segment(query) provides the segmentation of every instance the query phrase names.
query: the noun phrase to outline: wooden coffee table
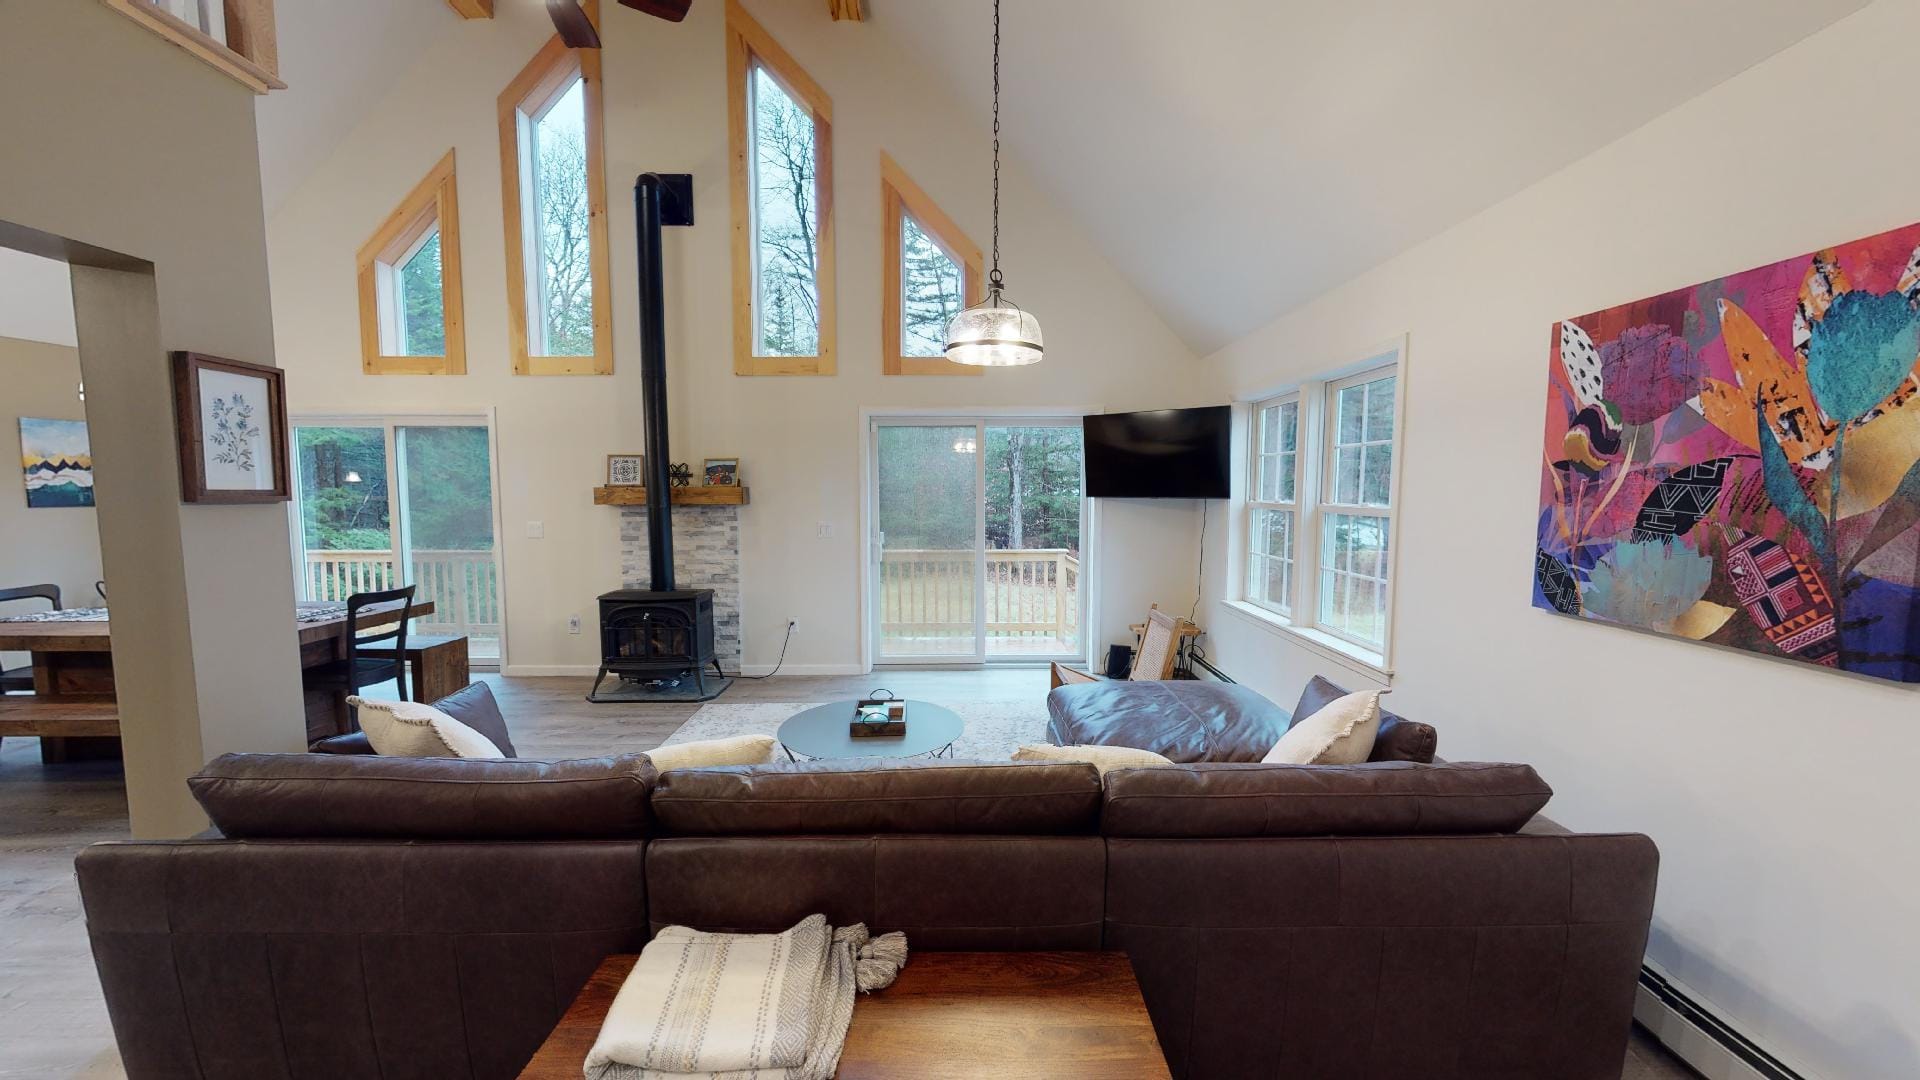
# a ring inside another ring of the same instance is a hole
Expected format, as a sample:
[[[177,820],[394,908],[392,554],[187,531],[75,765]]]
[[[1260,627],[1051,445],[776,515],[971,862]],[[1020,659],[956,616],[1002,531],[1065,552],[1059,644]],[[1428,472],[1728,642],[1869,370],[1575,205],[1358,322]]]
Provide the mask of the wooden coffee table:
[[[1163,1079],[1169,1075],[1128,958],[1119,952],[914,953],[893,986],[858,997],[837,1074],[838,1079],[1011,1077]],[[522,1074],[520,1080],[578,1080],[613,998],[637,958],[629,955],[605,959]]]

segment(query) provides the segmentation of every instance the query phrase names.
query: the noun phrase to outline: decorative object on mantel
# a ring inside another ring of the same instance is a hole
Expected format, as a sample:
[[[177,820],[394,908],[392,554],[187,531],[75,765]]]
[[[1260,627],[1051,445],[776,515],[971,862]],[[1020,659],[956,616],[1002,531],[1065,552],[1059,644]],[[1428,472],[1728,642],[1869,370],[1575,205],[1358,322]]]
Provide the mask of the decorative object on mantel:
[[[670,483],[672,487],[680,488],[689,486],[691,481],[691,469],[687,463],[674,463],[670,466],[669,473]]]
[[[704,476],[707,484],[711,486],[736,486],[740,484],[739,469],[739,460],[736,456],[724,458],[706,458],[704,465]]]
[[[94,505],[93,472],[87,426],[84,420],[20,417],[19,424],[27,508],[90,507]]]
[[[728,505],[746,505],[749,501],[747,488],[739,485],[702,485],[698,486],[669,487],[671,505],[717,506]],[[610,506],[647,506],[647,488],[632,486],[603,486],[594,488],[594,504]]]
[[[278,368],[189,352],[171,353],[177,437],[182,477],[182,501],[196,503],[243,503],[284,502],[290,499],[287,428],[283,372]]]
[[[609,454],[607,461],[607,486],[645,486],[646,459],[644,454]]]
[[[993,0],[993,97],[992,254],[986,299],[959,312],[949,324],[946,335],[945,354],[952,362],[972,366],[1024,366],[1040,362],[1044,354],[1043,338],[1037,318],[1003,296],[1004,283],[999,264],[1000,38],[1000,0]]]
[[[1883,679],[1920,683],[1920,529],[1920,248],[1920,224],[1565,321],[1552,332],[1532,604],[1543,609]]]

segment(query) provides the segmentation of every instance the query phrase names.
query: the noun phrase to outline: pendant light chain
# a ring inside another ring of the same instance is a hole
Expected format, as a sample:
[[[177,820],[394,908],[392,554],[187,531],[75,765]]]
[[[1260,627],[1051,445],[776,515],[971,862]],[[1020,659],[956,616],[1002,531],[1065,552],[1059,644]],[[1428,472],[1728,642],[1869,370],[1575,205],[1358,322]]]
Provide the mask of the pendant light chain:
[[[984,298],[960,311],[947,323],[943,352],[948,362],[971,367],[1016,367],[1039,363],[1044,357],[1044,342],[1038,318],[1003,296],[1004,281],[1000,267],[1001,133],[1000,100],[1001,0],[993,0],[992,69],[992,266]]]
[[[992,110],[993,154],[992,198],[992,267],[988,288],[997,293],[1003,288],[1003,280],[999,266],[1000,150],[1000,0],[994,0],[994,18],[992,74],[993,105]]]

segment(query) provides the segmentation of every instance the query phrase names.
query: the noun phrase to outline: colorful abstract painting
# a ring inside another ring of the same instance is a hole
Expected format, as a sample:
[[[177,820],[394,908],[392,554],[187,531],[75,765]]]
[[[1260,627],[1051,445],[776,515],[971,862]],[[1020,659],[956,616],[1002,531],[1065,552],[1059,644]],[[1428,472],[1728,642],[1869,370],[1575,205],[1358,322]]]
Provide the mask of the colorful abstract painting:
[[[1562,322],[1552,333],[1533,589],[1534,605],[1563,614],[1638,628],[1879,678],[1920,683],[1920,307],[1920,224]]]
[[[94,506],[93,476],[88,433],[85,421],[21,417],[19,421],[27,505],[31,508]]]

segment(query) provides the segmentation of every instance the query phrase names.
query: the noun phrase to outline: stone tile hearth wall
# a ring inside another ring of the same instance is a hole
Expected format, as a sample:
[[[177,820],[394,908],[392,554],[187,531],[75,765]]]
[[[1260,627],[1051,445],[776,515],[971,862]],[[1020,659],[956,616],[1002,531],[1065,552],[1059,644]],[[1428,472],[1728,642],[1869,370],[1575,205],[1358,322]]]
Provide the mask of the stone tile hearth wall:
[[[708,588],[715,591],[716,653],[729,674],[738,670],[742,655],[739,522],[740,506],[676,506],[671,509],[676,586],[682,589]],[[620,541],[623,587],[650,588],[649,570],[648,511],[643,507],[621,507]]]

